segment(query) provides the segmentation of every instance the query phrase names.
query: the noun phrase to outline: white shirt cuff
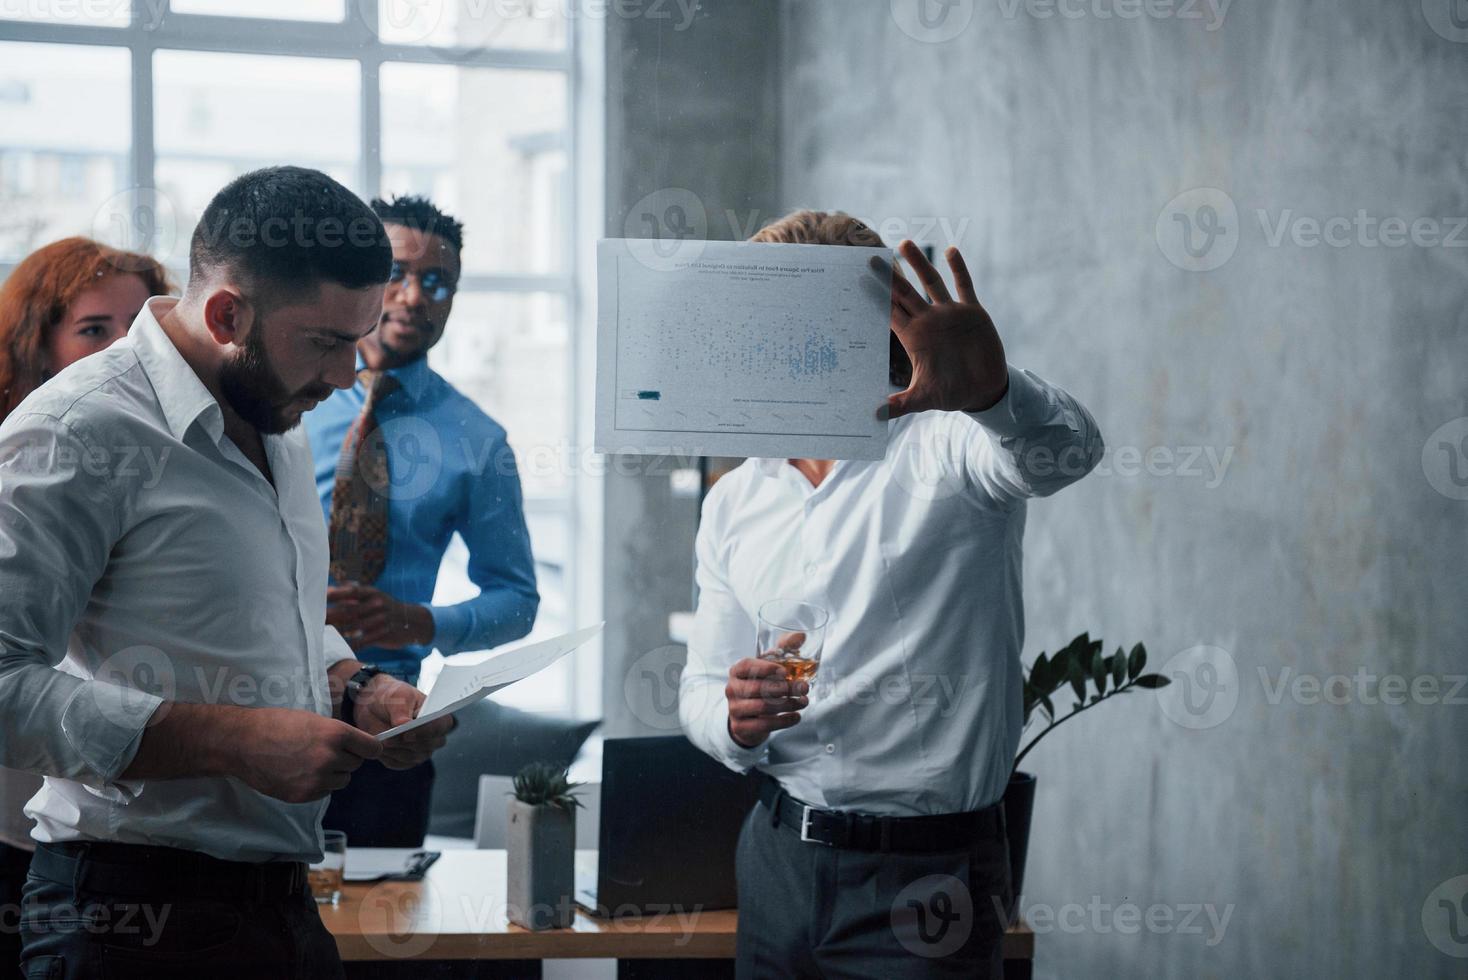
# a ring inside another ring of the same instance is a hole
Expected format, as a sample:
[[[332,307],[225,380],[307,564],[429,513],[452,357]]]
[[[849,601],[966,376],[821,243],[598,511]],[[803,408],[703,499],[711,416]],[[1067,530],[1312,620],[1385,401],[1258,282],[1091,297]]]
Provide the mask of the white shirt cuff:
[[[963,413],[1003,438],[1019,436],[1047,420],[1050,414],[1045,392],[1034,378],[1026,372],[1010,365],[1008,369],[1008,385],[1005,395],[994,405],[984,411]]]

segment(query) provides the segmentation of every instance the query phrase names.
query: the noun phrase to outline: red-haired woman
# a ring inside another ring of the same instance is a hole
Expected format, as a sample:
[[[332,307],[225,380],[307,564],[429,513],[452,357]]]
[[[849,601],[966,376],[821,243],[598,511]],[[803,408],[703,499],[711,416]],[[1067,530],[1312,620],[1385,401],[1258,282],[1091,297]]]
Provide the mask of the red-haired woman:
[[[162,266],[151,257],[115,249],[86,238],[72,237],[46,245],[22,261],[0,287],[0,420],[46,379],[83,356],[104,349],[123,335],[147,298],[173,291]]]
[[[147,298],[173,292],[163,267],[151,257],[115,249],[85,238],[72,237],[45,246],[22,261],[0,286],[0,422],[43,381],[86,355],[100,351],[124,335]],[[21,892],[34,844],[29,836],[30,822],[21,811],[25,803],[42,785],[39,776],[0,768],[0,976],[18,975],[20,946],[19,919]]]

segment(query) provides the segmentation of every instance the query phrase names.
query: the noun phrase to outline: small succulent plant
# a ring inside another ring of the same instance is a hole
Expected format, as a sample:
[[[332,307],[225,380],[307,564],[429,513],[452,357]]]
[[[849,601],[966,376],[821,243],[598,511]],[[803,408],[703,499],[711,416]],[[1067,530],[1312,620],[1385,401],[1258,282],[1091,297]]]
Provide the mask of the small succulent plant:
[[[584,805],[573,791],[582,784],[569,781],[566,770],[544,762],[534,762],[523,767],[513,780],[513,795],[518,801],[531,806],[553,806],[569,812]]]
[[[1112,656],[1103,656],[1103,641],[1082,633],[1050,658],[1043,651],[1031,666],[1023,683],[1023,727],[1027,728],[1037,710],[1044,715],[1048,723],[1020,752],[1015,761],[1015,771],[1026,754],[1057,725],[1117,694],[1128,693],[1137,689],[1154,690],[1169,685],[1169,678],[1156,673],[1145,674],[1146,650],[1141,643],[1136,644],[1128,655],[1120,646]],[[1053,699],[1068,685],[1076,699],[1070,712],[1062,716],[1057,713]]]

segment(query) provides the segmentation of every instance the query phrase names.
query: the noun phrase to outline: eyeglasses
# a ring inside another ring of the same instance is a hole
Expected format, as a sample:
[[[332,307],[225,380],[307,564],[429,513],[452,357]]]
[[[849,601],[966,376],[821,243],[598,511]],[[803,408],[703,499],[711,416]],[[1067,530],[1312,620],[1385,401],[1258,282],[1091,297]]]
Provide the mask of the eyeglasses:
[[[423,293],[431,302],[440,303],[446,301],[456,291],[456,284],[452,282],[440,270],[430,269],[420,274],[407,271],[400,263],[394,261],[391,266],[388,283],[400,285],[410,276],[416,278]]]

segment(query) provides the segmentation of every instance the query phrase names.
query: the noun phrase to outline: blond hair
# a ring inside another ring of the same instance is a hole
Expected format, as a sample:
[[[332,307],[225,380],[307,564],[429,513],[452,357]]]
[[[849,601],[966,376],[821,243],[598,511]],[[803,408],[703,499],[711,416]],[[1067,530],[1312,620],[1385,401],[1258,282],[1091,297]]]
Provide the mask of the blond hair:
[[[866,222],[842,212],[823,212],[804,209],[795,211],[763,228],[752,237],[749,241],[776,244],[808,244],[842,246],[886,247],[881,238]]]

